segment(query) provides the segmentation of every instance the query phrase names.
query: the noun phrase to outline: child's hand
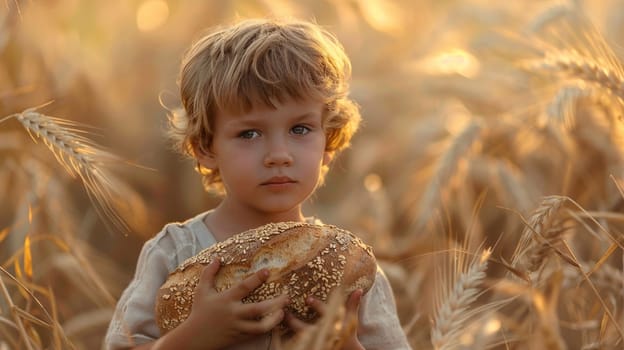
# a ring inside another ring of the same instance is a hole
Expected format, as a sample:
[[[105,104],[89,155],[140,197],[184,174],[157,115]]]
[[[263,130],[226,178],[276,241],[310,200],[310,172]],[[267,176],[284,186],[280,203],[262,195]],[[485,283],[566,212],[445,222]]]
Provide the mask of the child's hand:
[[[193,305],[190,315],[186,321],[191,323],[197,337],[193,343],[204,349],[217,349],[240,342],[252,336],[268,332],[281,322],[284,316],[283,309],[288,302],[288,297],[284,295],[271,299],[256,303],[243,304],[241,300],[266,280],[268,276],[268,270],[261,270],[229,289],[219,293],[215,289],[214,279],[220,265],[218,261],[214,261],[203,270],[195,291]]]
[[[364,349],[357,337],[358,311],[363,291],[359,289],[353,292],[352,292],[346,304],[346,314],[344,320],[345,323],[350,322],[355,322],[355,326],[347,336],[348,337],[341,350],[359,350]],[[289,327],[296,333],[300,332],[311,326],[311,325],[300,320],[290,313],[286,313],[285,320]],[[316,311],[319,315],[319,317],[323,317],[325,313],[325,304],[321,301],[310,296],[306,301],[308,305]],[[343,324],[343,327],[348,327],[348,324]]]

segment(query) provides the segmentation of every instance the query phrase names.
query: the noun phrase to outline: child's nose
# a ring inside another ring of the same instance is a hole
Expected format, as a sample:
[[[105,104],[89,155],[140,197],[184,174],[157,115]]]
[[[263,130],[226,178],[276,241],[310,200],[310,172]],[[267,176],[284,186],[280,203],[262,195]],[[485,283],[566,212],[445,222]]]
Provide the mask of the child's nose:
[[[265,156],[264,161],[264,165],[268,167],[279,166],[289,166],[293,163],[293,158],[291,154],[286,147],[282,146],[277,147],[273,146],[268,151]]]
[[[268,167],[279,166],[288,166],[292,164],[292,157],[289,153],[284,151],[278,152],[272,152],[268,153],[264,160],[264,165]]]

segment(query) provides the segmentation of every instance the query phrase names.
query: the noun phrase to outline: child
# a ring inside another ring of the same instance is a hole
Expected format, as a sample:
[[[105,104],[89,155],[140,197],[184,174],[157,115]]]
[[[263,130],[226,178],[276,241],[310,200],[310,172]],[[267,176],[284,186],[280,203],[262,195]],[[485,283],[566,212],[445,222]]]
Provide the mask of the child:
[[[295,332],[305,327],[304,323],[283,312],[288,302],[287,295],[253,304],[243,304],[240,300],[266,280],[266,271],[261,271],[221,294],[214,291],[213,279],[220,266],[216,262],[205,268],[195,293],[193,308],[187,320],[161,338],[155,321],[154,306],[157,291],[169,273],[185,260],[218,241],[222,241],[240,232],[272,222],[289,221],[312,221],[303,215],[301,206],[322,181],[330,162],[336,153],[347,147],[360,119],[358,108],[347,96],[351,67],[343,48],[332,35],[315,24],[291,20],[245,20],[207,35],[192,46],[183,60],[179,82],[184,113],[174,113],[171,119],[171,136],[182,151],[196,160],[206,189],[220,191],[223,197],[218,206],[183,223],[168,224],[160,233],[145,243],[140,255],[134,279],[121,296],[106,336],[105,347],[109,349],[131,348],[146,349],[271,349],[271,329],[284,320]],[[353,292],[346,305],[347,312],[358,317],[358,330],[347,341],[345,349],[409,349],[398,319],[392,291],[384,274],[378,269],[375,284],[364,297],[360,290]],[[317,300],[309,300],[310,306],[322,314],[324,305]]]

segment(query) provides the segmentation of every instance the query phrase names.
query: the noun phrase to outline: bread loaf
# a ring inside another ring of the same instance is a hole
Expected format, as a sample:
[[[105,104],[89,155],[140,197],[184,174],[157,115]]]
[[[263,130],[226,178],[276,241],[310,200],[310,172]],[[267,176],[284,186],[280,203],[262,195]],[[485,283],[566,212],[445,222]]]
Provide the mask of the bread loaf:
[[[218,292],[229,289],[263,268],[269,269],[270,274],[267,280],[242,301],[247,303],[263,301],[287,293],[290,299],[289,310],[302,320],[310,320],[315,317],[314,312],[306,304],[305,300],[309,296],[325,301],[333,290],[339,287],[346,301],[348,295],[357,289],[363,289],[366,294],[372,285],[376,274],[377,264],[371,249],[352,233],[331,225],[321,225],[298,222],[285,222],[265,225],[239,234],[205,249],[195,256],[188,259],[169,275],[167,280],[158,291],[155,307],[156,319],[162,334],[176,327],[187,318],[190,313],[195,289],[203,268],[214,259],[220,259],[221,266],[215,278],[215,285]]]

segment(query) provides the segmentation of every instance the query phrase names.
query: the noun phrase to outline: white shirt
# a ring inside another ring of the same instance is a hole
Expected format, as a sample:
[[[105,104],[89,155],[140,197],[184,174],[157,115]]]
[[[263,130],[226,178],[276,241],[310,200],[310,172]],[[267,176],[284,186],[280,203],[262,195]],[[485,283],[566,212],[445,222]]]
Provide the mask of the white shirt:
[[[183,223],[171,223],[166,225],[162,231],[145,243],[139,256],[134,278],[120,297],[106,335],[104,343],[104,349],[123,349],[159,339],[160,333],[155,320],[154,309],[157,291],[165,281],[170,272],[174,271],[181,263],[217,242],[204,223],[204,218],[210,211],[199,214]],[[362,298],[359,310],[358,340],[368,350],[411,349],[403,332],[397,315],[394,297],[389,283],[383,271],[378,267],[375,281],[372,287]],[[269,334],[252,338],[248,341],[226,348],[230,350],[269,349],[271,344]]]

